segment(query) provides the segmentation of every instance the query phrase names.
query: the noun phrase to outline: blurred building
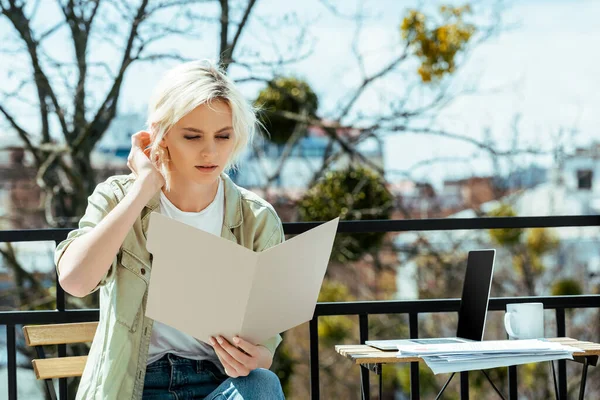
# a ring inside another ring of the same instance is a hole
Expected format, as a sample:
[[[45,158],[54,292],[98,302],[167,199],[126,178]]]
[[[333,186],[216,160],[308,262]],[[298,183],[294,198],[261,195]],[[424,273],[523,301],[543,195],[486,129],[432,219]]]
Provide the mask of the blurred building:
[[[293,193],[306,190],[314,176],[322,167],[328,155],[337,153],[340,149],[340,144],[334,143],[328,151],[330,139],[324,130],[318,126],[313,126],[308,128],[306,135],[300,138],[289,152],[285,146],[278,145],[262,138],[257,138],[256,146],[258,150],[247,153],[240,164],[240,169],[232,174],[232,178],[240,185],[247,188],[262,188],[269,186],[271,190]],[[364,142],[356,149],[374,164],[383,170],[383,150],[380,144],[373,140]],[[343,141],[355,138],[360,132],[354,129],[338,129],[336,133]],[[339,169],[347,167],[352,161],[350,156],[345,154],[330,165],[332,169]]]
[[[600,144],[594,143],[588,147],[577,149],[574,153],[558,157],[555,165],[548,175],[550,179],[533,187],[515,191],[498,199],[479,204],[477,208],[471,207],[447,216],[451,218],[476,218],[480,210],[486,214],[503,203],[510,205],[519,216],[600,215]],[[547,294],[551,284],[557,280],[569,278],[580,282],[584,293],[592,293],[600,289],[600,227],[569,227],[550,229],[560,243],[557,250],[545,256],[543,261],[547,268],[546,272],[537,283],[540,294]],[[497,247],[490,239],[487,231],[468,231],[431,232],[407,232],[399,235],[394,239],[400,262],[397,275],[399,291],[398,296],[404,298],[410,298],[418,295],[417,286],[418,268],[409,255],[416,244],[424,239],[434,249],[440,253],[461,251],[466,252],[472,249]],[[497,248],[498,267],[512,268],[510,254],[507,249]]]

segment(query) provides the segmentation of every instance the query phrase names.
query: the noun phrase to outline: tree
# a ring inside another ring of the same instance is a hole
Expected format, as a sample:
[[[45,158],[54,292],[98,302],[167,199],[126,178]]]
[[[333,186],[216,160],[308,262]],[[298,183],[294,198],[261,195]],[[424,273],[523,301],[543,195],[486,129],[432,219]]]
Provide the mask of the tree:
[[[255,102],[262,110],[260,119],[269,136],[269,140],[279,145],[284,145],[288,142],[300,122],[289,119],[275,113],[275,111],[283,111],[315,118],[318,107],[318,99],[316,95],[309,85],[305,82],[295,78],[287,78],[279,77],[269,82],[265,88],[261,90]]]
[[[88,196],[96,185],[96,175],[90,160],[91,153],[106,132],[118,111],[120,97],[127,72],[133,64],[171,60],[187,60],[193,58],[192,54],[186,56],[173,51],[161,52],[158,45],[179,39],[198,39],[204,27],[201,22],[214,25],[220,30],[218,58],[225,69],[236,63],[247,68],[256,60],[251,56],[235,53],[257,1],[240,2],[231,0],[218,0],[218,14],[208,11],[210,0],[179,0],[123,2],[116,0],[92,0],[88,1],[60,0],[53,2],[2,0],[0,4],[1,22],[8,23],[20,46],[16,49],[3,49],[5,54],[13,54],[26,57],[28,67],[21,73],[15,69],[10,72],[16,84],[0,98],[0,113],[9,125],[20,137],[25,147],[32,155],[37,172],[37,183],[45,190],[47,223],[52,226],[69,226],[78,221],[84,211]],[[112,47],[119,60],[115,65],[94,59],[92,50],[96,45]],[[44,7],[44,12],[58,12],[63,16],[51,28],[43,29],[35,24],[37,13]],[[62,33],[71,46],[71,52],[52,54],[47,44],[53,37]],[[39,117],[39,127],[18,117],[17,106],[24,104]],[[271,63],[263,61],[263,65],[277,67],[296,58],[285,57]],[[105,83],[106,89],[103,93],[97,90],[97,81]],[[70,59],[64,61],[65,55],[72,55]]]
[[[347,169],[330,171],[316,184],[308,190],[298,206],[300,218],[305,221],[325,221],[338,217],[342,220],[376,220],[389,219],[393,208],[393,197],[387,189],[383,180],[377,173],[366,167],[350,165]],[[337,235],[332,258],[340,262],[356,261],[364,254],[380,246],[385,233],[363,233],[350,235]]]
[[[558,246],[558,238],[547,229],[543,228],[532,228],[530,229],[494,229],[489,231],[490,236],[494,242],[508,248],[512,254],[513,265],[515,269],[520,275],[524,286],[529,296],[536,296],[536,281],[545,269],[543,261],[543,256],[548,253],[554,251]],[[509,204],[502,204],[488,214],[491,216],[500,217],[516,216],[515,212]]]
[[[580,284],[577,280],[571,279],[563,279],[555,281],[552,286],[551,295],[554,296],[577,295],[581,295],[583,292]]]
[[[485,142],[458,133],[436,128],[434,121],[438,113],[447,105],[461,96],[472,93],[474,89],[449,90],[455,75],[471,51],[484,41],[501,31],[501,19],[502,7],[497,4],[492,5],[492,12],[477,23],[469,21],[477,12],[470,6],[440,6],[437,13],[426,14],[416,9],[408,9],[398,30],[398,43],[391,52],[380,58],[382,62],[371,73],[365,66],[365,56],[360,49],[359,43],[365,20],[378,18],[361,9],[351,16],[343,12],[326,0],[320,0],[336,17],[355,23],[356,27],[352,48],[360,76],[359,83],[338,99],[336,108],[311,116],[312,102],[307,100],[308,112],[293,112],[286,108],[269,110],[269,119],[280,118],[303,123],[305,131],[310,126],[323,128],[329,142],[320,162],[321,168],[315,171],[310,186],[326,173],[339,159],[345,156],[362,163],[383,175],[383,169],[359,151],[361,145],[367,141],[374,140],[381,144],[385,135],[396,134],[413,134],[448,138],[465,142],[500,156],[509,154],[496,149]],[[263,172],[269,182],[276,181],[296,141],[304,132],[292,136],[288,126],[285,130],[288,138],[285,149],[280,156],[279,167],[272,173],[263,165]],[[381,102],[379,112],[372,115],[362,112],[358,109],[362,99],[375,91],[381,92],[381,98],[393,98],[397,100]],[[394,74],[403,73],[402,86],[391,80],[383,89],[383,83]],[[263,92],[273,93],[272,84],[268,79]],[[348,138],[340,132],[357,131],[356,135]],[[278,129],[275,134],[277,144],[282,144]],[[415,72],[414,65],[416,60],[419,66]],[[258,158],[261,150],[256,150]],[[409,169],[404,174],[410,175]]]
[[[464,22],[463,16],[471,12],[471,6],[467,5],[456,7],[440,6],[440,13],[443,21],[435,27],[427,26],[427,19],[423,13],[417,10],[411,10],[403,20],[401,27],[403,37],[412,48],[421,61],[418,72],[423,82],[429,82],[440,79],[446,75],[455,72],[457,54],[464,50],[476,30],[475,24]]]

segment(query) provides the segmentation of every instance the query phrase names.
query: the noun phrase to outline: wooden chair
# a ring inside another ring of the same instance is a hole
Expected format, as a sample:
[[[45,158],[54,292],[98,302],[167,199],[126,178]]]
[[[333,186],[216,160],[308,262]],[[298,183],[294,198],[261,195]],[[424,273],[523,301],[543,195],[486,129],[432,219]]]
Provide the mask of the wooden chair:
[[[57,324],[24,326],[23,330],[26,343],[29,346],[33,346],[36,350],[38,358],[32,361],[34,371],[37,379],[43,379],[46,383],[46,388],[52,400],[57,400],[56,391],[54,387],[52,379],[74,377],[81,376],[87,360],[87,356],[79,356],[47,358],[42,346],[91,342],[94,336],[98,322],[87,322],[85,323],[77,323]]]

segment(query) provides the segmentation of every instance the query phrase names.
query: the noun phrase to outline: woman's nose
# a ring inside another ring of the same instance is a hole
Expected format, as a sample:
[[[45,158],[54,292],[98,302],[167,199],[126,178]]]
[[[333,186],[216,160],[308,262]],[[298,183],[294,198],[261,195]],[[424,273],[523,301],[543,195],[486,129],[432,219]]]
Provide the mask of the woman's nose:
[[[217,149],[216,144],[213,140],[209,140],[203,147],[201,151],[202,156],[207,157],[207,156],[211,156],[215,154]]]

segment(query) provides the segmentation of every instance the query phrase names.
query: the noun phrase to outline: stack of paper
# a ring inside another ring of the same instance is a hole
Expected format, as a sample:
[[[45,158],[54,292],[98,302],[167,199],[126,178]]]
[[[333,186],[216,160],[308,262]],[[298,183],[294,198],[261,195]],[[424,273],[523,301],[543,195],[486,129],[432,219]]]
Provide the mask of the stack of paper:
[[[425,345],[419,344],[398,346],[398,357],[421,357],[435,374],[453,372],[476,370],[516,365],[535,362],[574,358],[571,354],[582,350],[558,343],[534,339],[536,340],[509,340],[438,344]]]

